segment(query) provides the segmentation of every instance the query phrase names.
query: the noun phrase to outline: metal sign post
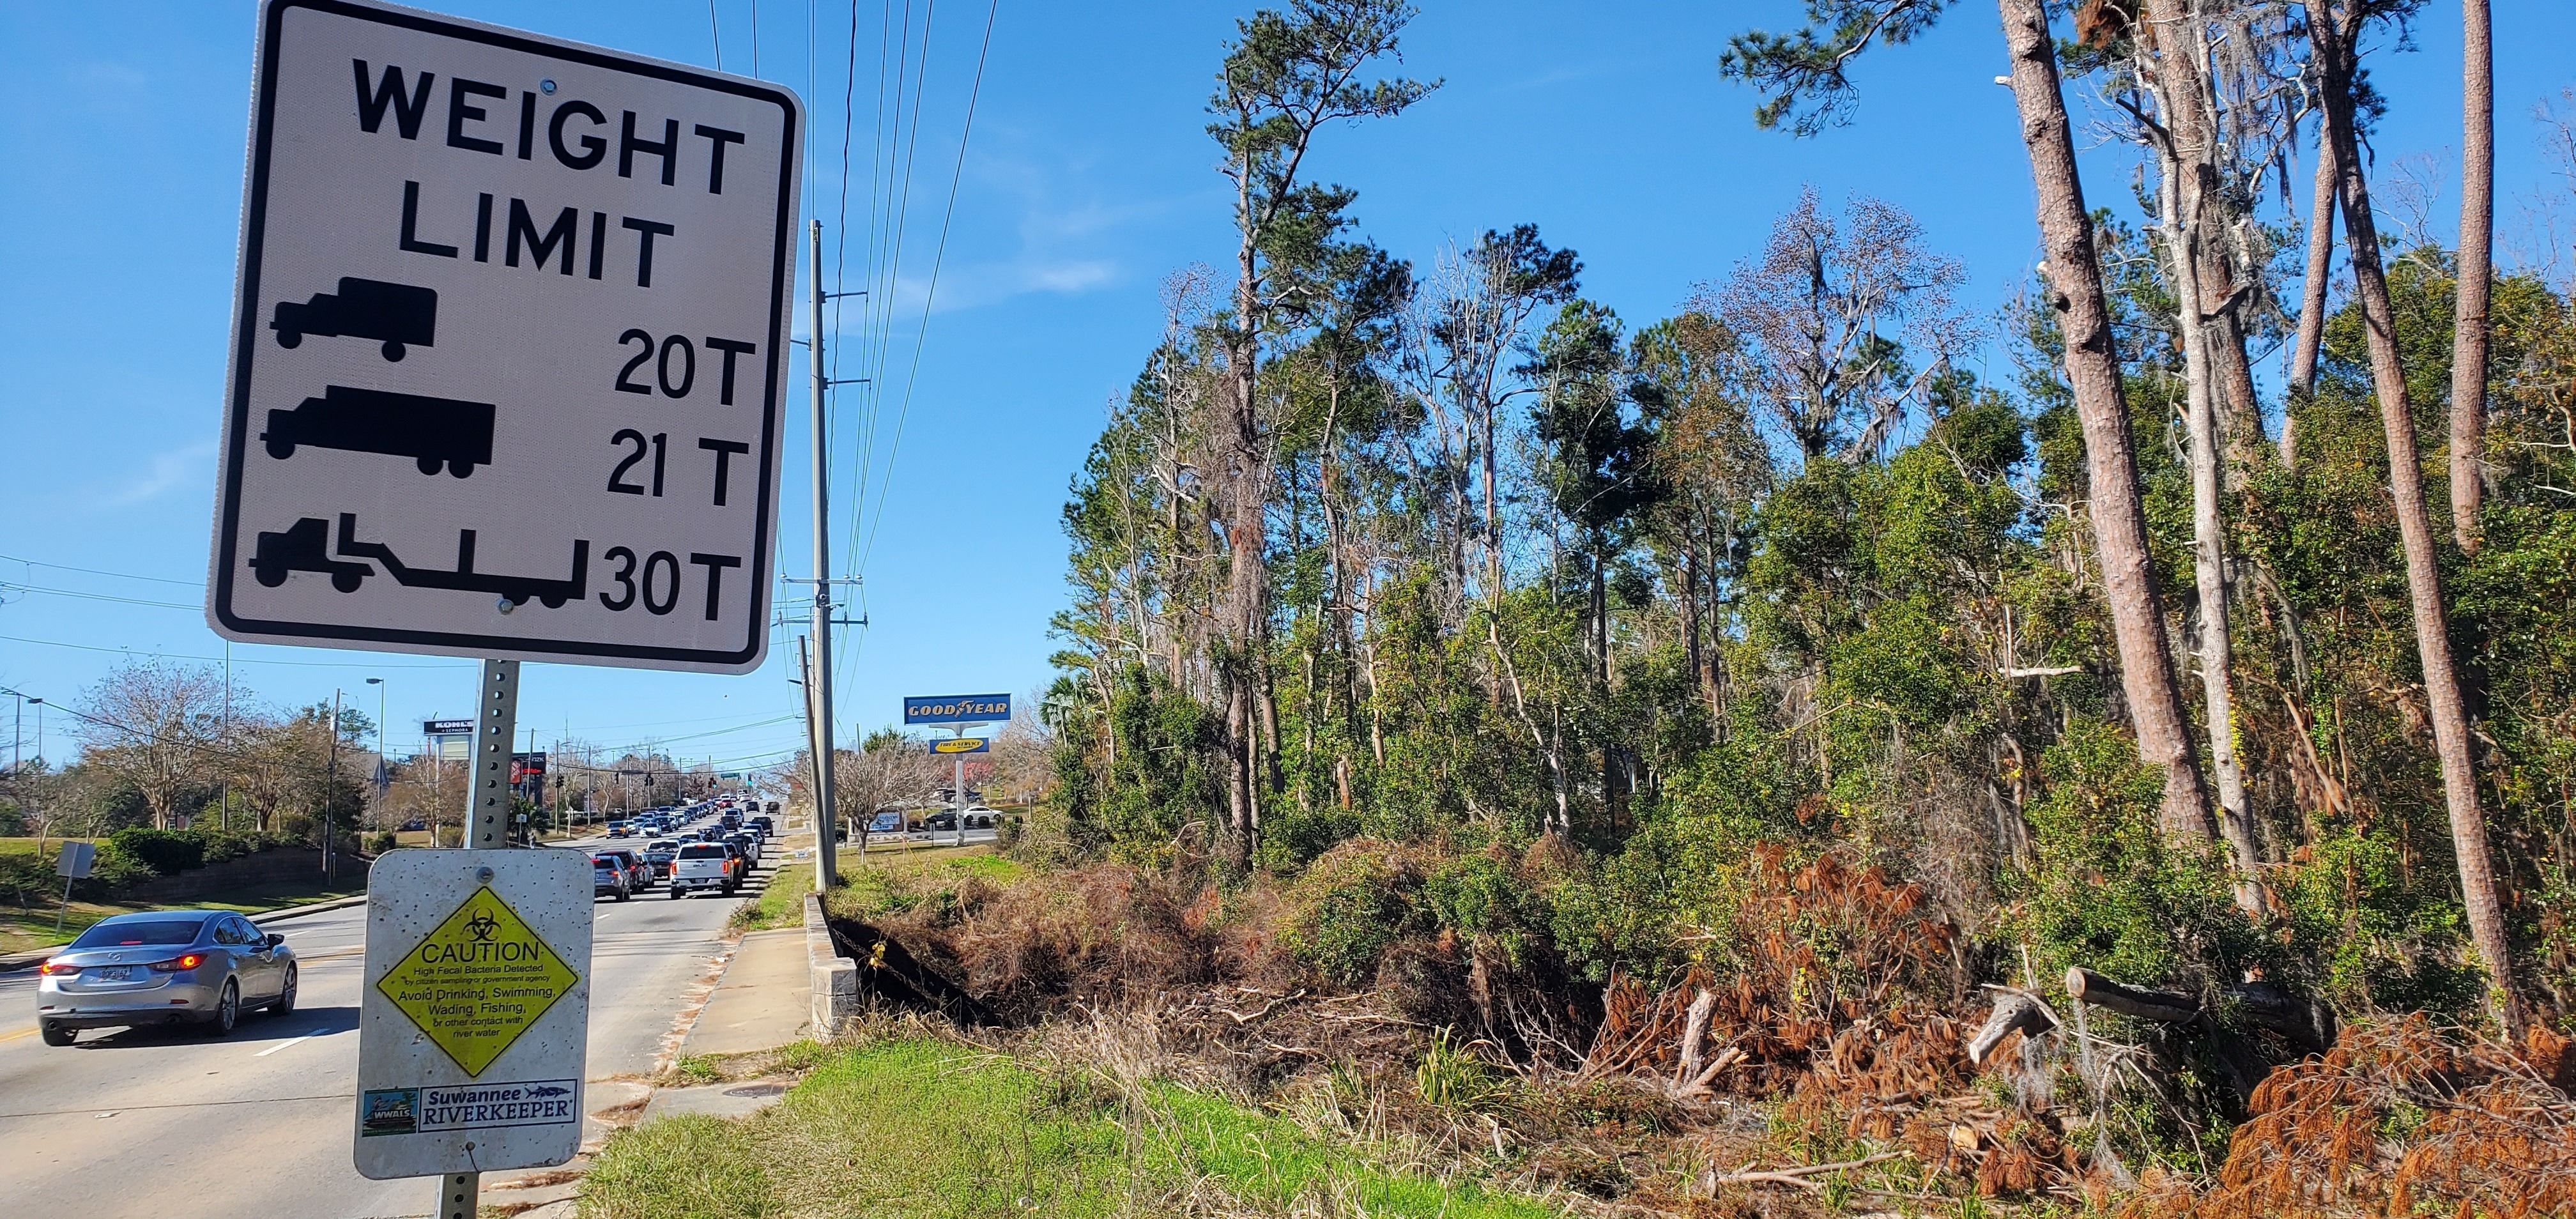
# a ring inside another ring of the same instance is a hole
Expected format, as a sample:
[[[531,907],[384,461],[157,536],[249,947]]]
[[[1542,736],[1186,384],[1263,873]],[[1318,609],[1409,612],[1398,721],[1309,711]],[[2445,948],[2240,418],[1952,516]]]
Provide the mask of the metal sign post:
[[[95,848],[94,843],[65,841],[61,846],[56,867],[57,873],[65,878],[62,902],[59,907],[55,932],[59,935],[67,910],[69,896],[74,880],[90,876],[93,867]]]
[[[519,661],[487,660],[482,665],[472,782],[466,810],[467,847],[460,851],[396,851],[381,858],[371,873],[354,1139],[356,1167],[369,1179],[440,1175],[439,1219],[474,1219],[482,1171],[561,1164],[578,1152],[581,1132],[592,912],[585,856],[577,851],[507,849],[513,796],[510,748],[520,672]]]

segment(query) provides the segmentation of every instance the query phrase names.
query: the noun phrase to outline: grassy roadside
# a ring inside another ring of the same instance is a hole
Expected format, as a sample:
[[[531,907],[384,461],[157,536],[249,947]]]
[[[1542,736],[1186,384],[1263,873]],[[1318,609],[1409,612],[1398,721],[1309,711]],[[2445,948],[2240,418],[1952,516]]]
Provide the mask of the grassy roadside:
[[[62,944],[100,920],[114,915],[162,909],[225,909],[247,914],[265,912],[365,893],[364,882],[326,888],[318,877],[310,881],[248,886],[219,891],[201,900],[181,903],[151,904],[73,901],[64,914],[59,935],[55,930],[55,908],[50,904],[25,908],[0,908],[0,954],[24,952]]]
[[[994,854],[990,844],[974,844],[961,849],[949,846],[890,846],[873,845],[863,865],[856,850],[844,846],[836,859],[840,881],[831,900],[836,909],[852,912],[881,910],[886,895],[903,882],[944,872],[981,875],[996,880],[1016,873],[1020,866]],[[800,925],[804,898],[813,891],[814,871],[811,859],[800,861],[791,858],[773,874],[764,892],[744,904],[732,917],[732,925],[753,931]]]
[[[666,1219],[830,1215],[1069,1216],[1320,1213],[1441,1216],[1457,1219],[1537,1219],[1557,1212],[1537,1201],[1383,1167],[1345,1141],[1313,1133],[1289,1119],[1165,1084],[1146,1084],[1126,1092],[1090,1073],[1046,1069],[929,1038],[898,1036],[850,1049],[817,1067],[773,1109],[740,1121],[688,1116],[656,1121],[612,1137],[581,1187],[580,1214],[589,1219]]]

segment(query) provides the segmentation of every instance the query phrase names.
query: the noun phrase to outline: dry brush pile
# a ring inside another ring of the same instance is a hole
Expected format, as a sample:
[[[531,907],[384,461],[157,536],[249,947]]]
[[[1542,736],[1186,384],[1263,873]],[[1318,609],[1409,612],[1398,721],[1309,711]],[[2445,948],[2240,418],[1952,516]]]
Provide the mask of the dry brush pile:
[[[902,997],[890,960],[970,999],[964,1036],[1127,1083],[1160,1078],[1262,1104],[1417,1164],[1479,1175],[1590,1208],[1689,1214],[1801,1214],[1974,1195],[1989,1205],[2096,1206],[2130,1216],[2550,1215],[2576,1211],[2576,1051],[2544,1030],[2517,1051],[2415,1018],[2349,1025],[2331,1049],[2276,1069],[2251,1095],[2213,1173],[2143,1146],[2115,1146],[2102,1107],[2118,1081],[2120,1017],[2096,1009],[2087,1035],[2051,1020],[1977,1038],[2008,989],[1972,987],[1964,944],[1917,888],[1834,852],[1803,858],[1767,845],[1749,859],[1730,903],[1690,932],[1693,963],[1661,985],[1619,972],[1598,986],[1578,981],[1538,930],[1495,915],[1474,931],[1441,924],[1463,869],[1533,888],[1548,883],[1546,849],[1465,866],[1433,850],[1357,841],[1291,885],[1180,892],[1158,874],[1106,863],[1012,878],[913,878],[867,911],[844,902],[839,924],[885,996]]]

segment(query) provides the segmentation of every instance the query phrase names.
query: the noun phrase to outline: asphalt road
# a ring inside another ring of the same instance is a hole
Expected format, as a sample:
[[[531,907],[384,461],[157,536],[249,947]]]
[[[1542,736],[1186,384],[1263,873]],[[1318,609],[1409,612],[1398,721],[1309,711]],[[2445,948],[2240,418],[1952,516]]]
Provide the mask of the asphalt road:
[[[72,1048],[46,1047],[36,1035],[33,969],[0,976],[0,1193],[53,1219],[349,1219],[430,1214],[435,1190],[432,1180],[369,1181],[355,1172],[351,1149],[365,910],[360,906],[275,923],[301,961],[299,1008],[285,1017],[247,1013],[232,1036],[211,1041],[193,1028],[86,1031]],[[721,950],[721,929],[737,901],[704,896],[677,901],[652,894],[596,903],[586,1080],[649,1074],[691,989]],[[741,895],[753,895],[772,870],[764,867]],[[604,1094],[587,1100],[594,1108],[616,1101]]]

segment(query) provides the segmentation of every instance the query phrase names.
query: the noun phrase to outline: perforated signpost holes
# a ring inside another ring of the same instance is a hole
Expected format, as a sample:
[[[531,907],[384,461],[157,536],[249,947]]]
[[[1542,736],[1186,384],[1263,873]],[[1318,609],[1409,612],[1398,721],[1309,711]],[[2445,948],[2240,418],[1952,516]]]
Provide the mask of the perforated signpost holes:
[[[439,1175],[439,1219],[471,1219],[483,1171],[563,1164],[581,1144],[592,921],[587,853],[505,847],[515,791],[542,771],[544,754],[511,755],[520,664],[528,659],[739,674],[758,668],[766,650],[802,108],[773,84],[362,0],[267,0],[261,12],[207,619],[229,640],[482,657],[475,718],[424,723],[425,736],[473,738],[465,849],[392,851],[372,866],[353,1140],[355,1165],[369,1178]]]

